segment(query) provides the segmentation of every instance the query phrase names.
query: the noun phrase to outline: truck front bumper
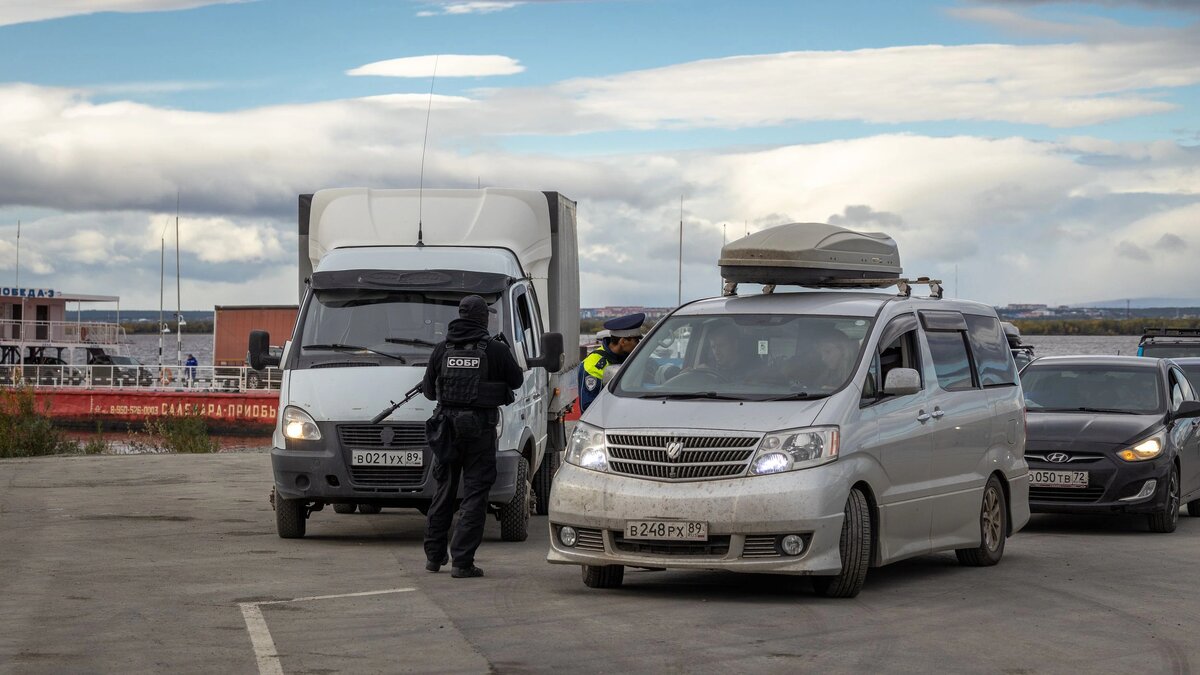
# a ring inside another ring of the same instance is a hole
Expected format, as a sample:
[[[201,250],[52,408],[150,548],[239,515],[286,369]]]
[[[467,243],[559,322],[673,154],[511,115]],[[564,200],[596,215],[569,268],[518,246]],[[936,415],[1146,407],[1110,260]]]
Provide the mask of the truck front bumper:
[[[550,507],[550,548],[547,561],[554,564],[617,565],[650,568],[709,569],[743,572],[809,575],[837,574],[841,568],[839,545],[847,493],[835,464],[776,475],[706,481],[670,483],[597,472],[565,464],[554,478]],[[707,542],[651,541],[625,538],[627,522],[649,520],[706,522],[709,534]],[[781,537],[791,534],[800,535],[806,545],[799,555],[785,555],[778,544]],[[578,532],[576,545],[566,547],[561,537],[562,527],[570,526]]]
[[[427,447],[423,449],[424,460],[421,467],[385,468],[351,466],[349,449],[341,446],[335,433],[326,433],[323,427],[322,440],[296,443],[294,448],[272,447],[271,458],[276,494],[282,499],[300,499],[316,503],[364,503],[382,506],[422,508],[431,502],[436,490],[436,482],[431,474],[432,454]],[[516,493],[516,483],[520,454],[515,450],[497,451],[497,479],[489,494],[489,502],[497,505],[509,503]]]

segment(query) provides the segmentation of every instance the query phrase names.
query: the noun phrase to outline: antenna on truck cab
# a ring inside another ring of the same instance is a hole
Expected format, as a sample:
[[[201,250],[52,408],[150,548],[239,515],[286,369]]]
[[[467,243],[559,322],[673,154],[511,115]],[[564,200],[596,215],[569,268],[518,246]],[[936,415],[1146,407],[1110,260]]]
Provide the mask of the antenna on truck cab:
[[[423,181],[425,157],[434,87],[436,80],[436,73],[439,55],[435,55],[435,59],[431,79],[430,91],[427,108],[427,116],[422,148],[419,183],[419,209],[418,238],[417,247],[424,246],[423,239]]]

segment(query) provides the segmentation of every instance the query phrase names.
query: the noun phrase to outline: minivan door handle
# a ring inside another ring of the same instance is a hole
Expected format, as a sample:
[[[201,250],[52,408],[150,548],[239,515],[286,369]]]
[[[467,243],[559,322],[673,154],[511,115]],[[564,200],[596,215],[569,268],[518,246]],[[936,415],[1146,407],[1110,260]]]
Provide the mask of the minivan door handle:
[[[944,411],[939,408],[935,408],[932,414],[932,418],[939,419],[945,415]]]
[[[923,423],[927,422],[931,417],[931,415],[923,410],[921,410],[917,416],[917,421]]]

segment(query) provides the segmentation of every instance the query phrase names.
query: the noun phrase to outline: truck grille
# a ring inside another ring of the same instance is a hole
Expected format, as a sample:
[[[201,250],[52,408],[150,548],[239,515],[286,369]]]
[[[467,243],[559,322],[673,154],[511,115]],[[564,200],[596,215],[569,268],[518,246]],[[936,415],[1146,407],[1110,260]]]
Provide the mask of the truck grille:
[[[406,423],[381,425],[341,425],[337,427],[345,464],[349,472],[351,481],[355,486],[387,488],[418,487],[423,483],[425,467],[353,466],[350,460],[350,449],[386,449],[417,448],[426,446],[424,423]]]
[[[730,435],[694,436],[666,433],[649,433],[641,434],[609,433],[607,439],[610,467],[614,473],[663,481],[694,481],[736,477],[744,474],[760,440],[759,436]],[[671,457],[670,448],[676,443],[682,443],[675,457]]]
[[[426,445],[425,430],[424,423],[408,423],[406,424],[376,425],[339,425],[338,430],[341,443],[344,447],[361,448],[412,448]]]

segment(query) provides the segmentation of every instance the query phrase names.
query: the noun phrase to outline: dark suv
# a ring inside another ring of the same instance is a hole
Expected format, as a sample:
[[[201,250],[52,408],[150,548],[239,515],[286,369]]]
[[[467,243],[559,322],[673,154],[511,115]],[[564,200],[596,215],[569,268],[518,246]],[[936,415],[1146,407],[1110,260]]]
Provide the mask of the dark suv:
[[[1200,403],[1184,372],[1170,360],[1112,356],[1073,356],[1036,359],[1020,373],[1027,409],[1027,435],[1025,457],[1030,469],[1029,505],[1034,513],[1120,513],[1147,514],[1151,531],[1170,532],[1175,529],[1181,502],[1187,502],[1189,514],[1200,517]]]
[[[1138,347],[1138,356],[1162,358],[1191,357],[1200,357],[1200,329],[1184,328],[1145,328]]]

